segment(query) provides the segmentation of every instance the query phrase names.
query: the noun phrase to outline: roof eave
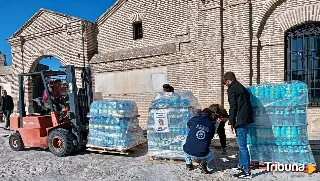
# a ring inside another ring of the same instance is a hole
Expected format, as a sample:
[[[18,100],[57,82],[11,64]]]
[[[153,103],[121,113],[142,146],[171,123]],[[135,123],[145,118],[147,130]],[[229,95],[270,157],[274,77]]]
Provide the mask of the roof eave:
[[[129,0],[117,0],[111,7],[107,9],[107,11],[100,16],[96,21],[96,24],[99,26],[104,22],[114,13],[126,2]]]

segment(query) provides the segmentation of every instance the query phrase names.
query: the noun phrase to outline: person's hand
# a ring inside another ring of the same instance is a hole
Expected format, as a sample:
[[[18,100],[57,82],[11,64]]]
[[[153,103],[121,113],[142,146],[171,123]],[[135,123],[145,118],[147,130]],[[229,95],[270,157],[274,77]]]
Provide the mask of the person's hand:
[[[234,129],[233,125],[230,125],[230,130],[232,133],[233,135],[234,133]]]

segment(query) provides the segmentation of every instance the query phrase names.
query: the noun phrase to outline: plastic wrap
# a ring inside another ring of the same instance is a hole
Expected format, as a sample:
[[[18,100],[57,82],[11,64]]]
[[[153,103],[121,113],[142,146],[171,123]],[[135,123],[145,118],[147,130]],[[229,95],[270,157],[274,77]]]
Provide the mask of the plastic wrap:
[[[153,101],[150,110],[149,108],[148,126],[148,130],[147,134],[148,140],[148,155],[157,157],[170,158],[183,159],[184,155],[183,146],[189,131],[187,127],[187,123],[192,117],[196,115],[199,109],[201,108],[197,100],[194,95],[190,92],[176,92],[174,93],[158,93]],[[183,104],[180,102],[184,102]]]
[[[90,111],[89,115],[93,117],[133,117],[138,115],[138,111],[136,103],[132,101],[126,100],[99,100],[101,101],[96,101],[91,104]]]
[[[250,152],[251,160],[257,161],[268,162],[290,163],[295,163],[304,164],[315,163],[315,161],[309,145],[299,146],[287,146],[267,145],[251,145],[250,148]]]
[[[92,102],[89,115],[90,117],[89,126],[88,145],[93,146],[113,148],[124,149],[128,149],[135,146],[145,142],[142,129],[139,125],[137,106],[133,101],[128,101],[124,100],[118,101],[113,100],[111,101],[103,100],[103,101]]]
[[[187,92],[173,92],[175,93],[169,92],[161,92],[157,93],[157,94],[153,101],[152,100],[151,108],[160,108],[179,107],[192,107],[195,109],[201,109],[201,107],[196,97],[189,91],[185,91]]]
[[[247,140],[250,152],[251,160],[264,161],[288,162],[293,163],[314,163],[314,159],[309,145],[307,129],[307,115],[308,93],[307,84],[297,81],[293,81],[280,84],[262,84],[250,87],[247,88],[250,93],[253,110],[254,123],[249,128]]]
[[[251,95],[251,102],[254,107],[268,107],[273,106],[290,107],[300,105],[307,105],[308,103],[308,89],[306,84],[302,82],[298,81],[290,81],[292,82],[288,82],[281,84],[261,84],[254,86],[249,87],[247,88]]]

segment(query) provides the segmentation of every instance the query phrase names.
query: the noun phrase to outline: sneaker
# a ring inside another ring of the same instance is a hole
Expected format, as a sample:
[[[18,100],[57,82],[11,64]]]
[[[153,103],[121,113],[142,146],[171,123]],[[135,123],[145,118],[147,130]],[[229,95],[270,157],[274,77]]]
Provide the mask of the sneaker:
[[[204,160],[200,162],[199,167],[202,172],[206,174],[210,174],[209,173],[207,166],[207,164]]]
[[[235,166],[237,167],[232,168],[233,172],[236,174],[241,173],[243,171],[243,167]]]
[[[186,164],[187,169],[190,171],[194,169],[193,164]]]
[[[249,172],[241,171],[243,172],[237,173],[239,174],[234,174],[234,177],[245,179],[251,179],[252,177],[250,170]]]
[[[222,155],[226,155],[227,153],[226,148],[223,148],[222,151]]]

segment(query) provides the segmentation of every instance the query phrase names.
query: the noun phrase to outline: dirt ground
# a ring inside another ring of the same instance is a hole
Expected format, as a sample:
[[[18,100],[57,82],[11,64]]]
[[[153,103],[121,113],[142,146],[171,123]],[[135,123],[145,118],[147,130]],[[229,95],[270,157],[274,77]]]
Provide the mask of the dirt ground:
[[[147,155],[147,148],[143,147],[131,155],[127,156],[108,154],[101,154],[88,151],[67,157],[61,158],[53,156],[49,151],[45,150],[26,149],[25,151],[17,152],[13,152],[8,145],[8,135],[11,133],[2,129],[3,124],[0,122],[0,181],[6,181],[31,180],[36,181],[40,180],[45,181],[79,181],[92,180],[96,181],[103,180],[121,180],[125,181],[129,180],[140,181],[154,181],[205,180],[212,180],[216,181],[229,180],[237,180],[232,177],[233,172],[229,168],[236,164],[236,160],[237,149],[233,140],[230,141],[227,156],[223,156],[218,148],[215,149],[215,157],[214,161],[210,166],[212,174],[204,175],[197,169],[190,172],[186,170],[184,162],[170,161],[160,161],[150,160]],[[253,180],[261,180],[265,181],[274,180],[307,181],[320,180],[320,173],[309,175],[305,173],[291,173],[267,172],[260,170],[252,170],[253,176]],[[216,139],[213,145],[219,145]],[[320,150],[314,150],[316,154]]]

